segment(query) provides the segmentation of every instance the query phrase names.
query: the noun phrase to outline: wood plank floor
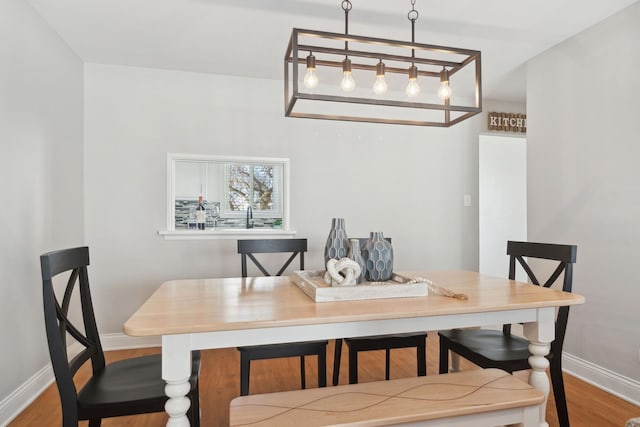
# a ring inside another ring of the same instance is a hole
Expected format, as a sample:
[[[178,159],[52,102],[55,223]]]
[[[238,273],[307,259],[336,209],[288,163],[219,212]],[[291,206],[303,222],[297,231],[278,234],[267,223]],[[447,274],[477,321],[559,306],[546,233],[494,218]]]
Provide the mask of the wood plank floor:
[[[201,422],[204,427],[220,427],[228,425],[229,401],[239,395],[239,355],[235,349],[203,351],[201,377]],[[627,419],[640,416],[640,408],[566,374],[565,382],[571,422],[573,427],[622,427]],[[252,393],[259,393],[297,389],[300,385],[299,372],[299,362],[297,358],[257,361],[252,363],[250,388]],[[53,384],[14,420],[10,423],[9,427],[61,426],[61,412],[57,390]],[[384,351],[361,353],[359,375],[360,382],[384,380]],[[107,419],[101,424],[105,427],[157,427],[166,425],[166,415],[162,413],[141,416]],[[396,378],[416,375],[415,350],[411,349],[392,350],[391,377]],[[438,354],[437,335],[430,332],[428,340],[428,375],[437,373]],[[159,348],[107,352],[107,360],[111,361],[158,352]],[[317,387],[316,358],[307,357],[307,387]],[[347,350],[343,349],[339,383],[344,384],[348,383]],[[547,418],[550,427],[558,427],[553,398],[550,397],[547,409]],[[329,383],[332,373],[333,347],[330,341],[327,358]],[[78,384],[86,380],[89,369],[85,366],[78,376]],[[462,369],[472,369],[473,365],[462,362]],[[515,374],[526,379],[526,371]],[[88,423],[84,422],[80,426],[86,427]]]

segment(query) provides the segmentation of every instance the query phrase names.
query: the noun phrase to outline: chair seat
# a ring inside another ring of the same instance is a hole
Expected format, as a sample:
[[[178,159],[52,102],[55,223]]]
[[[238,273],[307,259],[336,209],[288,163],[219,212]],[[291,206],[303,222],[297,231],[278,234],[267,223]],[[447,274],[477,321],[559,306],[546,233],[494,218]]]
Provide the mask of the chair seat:
[[[166,400],[165,389],[165,383],[162,378],[161,355],[157,354],[118,361],[107,365],[102,371],[94,374],[78,394],[79,412],[81,418],[86,419],[89,414],[93,417],[100,414],[101,408],[108,408],[104,413],[114,417],[114,406],[122,405],[122,415],[148,412],[151,407],[158,411],[162,411]],[[195,350],[192,354],[192,372],[190,380],[193,391],[196,384],[200,368],[200,352]]]
[[[465,352],[460,346],[489,360],[498,363],[506,363],[520,361],[521,369],[528,369],[529,366],[527,360],[530,355],[528,347],[529,343],[527,340],[513,335],[506,335],[501,331],[497,330],[479,329],[454,329],[439,332],[439,336],[448,339],[450,348],[455,352],[463,356]],[[509,369],[520,370],[510,366]]]

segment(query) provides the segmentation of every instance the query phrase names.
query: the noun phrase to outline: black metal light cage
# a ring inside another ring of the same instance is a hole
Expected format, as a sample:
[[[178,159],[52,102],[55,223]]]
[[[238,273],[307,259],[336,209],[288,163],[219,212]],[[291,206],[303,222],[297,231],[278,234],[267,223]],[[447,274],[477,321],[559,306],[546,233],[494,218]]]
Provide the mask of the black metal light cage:
[[[481,51],[392,40],[293,28],[284,59],[285,116],[303,118],[425,126],[449,127],[482,112],[481,64]],[[352,70],[363,70],[375,77],[377,64],[381,61],[386,62],[385,73],[398,81],[408,78],[408,70],[414,65],[418,67],[417,75],[423,81],[439,83],[443,69],[456,81],[453,90],[458,91],[462,86],[455,76],[463,75],[469,86],[465,96],[455,97],[439,100],[433,90],[417,98],[408,98],[404,96],[377,96],[361,88],[360,93],[348,94],[338,93],[339,79],[323,83],[336,93],[323,93],[319,90],[309,90],[301,84],[301,73],[305,72],[307,64],[307,55],[314,55],[317,69],[339,69],[333,72],[337,77],[342,68],[342,62],[346,57],[352,60]]]

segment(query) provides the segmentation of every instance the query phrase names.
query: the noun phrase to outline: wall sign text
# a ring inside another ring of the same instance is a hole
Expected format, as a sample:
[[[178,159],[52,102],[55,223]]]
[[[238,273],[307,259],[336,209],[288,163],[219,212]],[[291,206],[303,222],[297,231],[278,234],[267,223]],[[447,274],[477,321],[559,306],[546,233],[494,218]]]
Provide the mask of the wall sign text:
[[[509,113],[489,112],[488,117],[488,129],[498,131],[513,132],[526,133],[527,121],[526,114]]]

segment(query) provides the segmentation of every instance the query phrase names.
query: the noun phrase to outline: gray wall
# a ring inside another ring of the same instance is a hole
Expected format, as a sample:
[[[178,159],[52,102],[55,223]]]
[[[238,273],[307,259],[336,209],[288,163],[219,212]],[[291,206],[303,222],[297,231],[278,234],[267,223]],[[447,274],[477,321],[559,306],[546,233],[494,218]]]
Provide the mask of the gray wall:
[[[586,304],[572,309],[565,351],[590,362],[636,380],[640,380],[640,362],[639,358],[640,292],[638,272],[638,243],[640,239],[640,202],[638,198],[640,181],[638,123],[640,116],[640,44],[640,2],[533,59],[528,66],[527,104],[528,122],[528,231],[530,240],[578,244],[574,291],[586,297]]]
[[[2,0],[0,4],[0,198],[0,282],[2,289],[0,300],[0,342],[3,348],[0,352],[0,402],[20,385],[46,365],[49,361],[43,322],[39,254],[59,247],[82,244],[84,234],[83,187],[83,63],[23,0]]]
[[[241,274],[235,240],[166,241],[156,232],[166,228],[166,152],[285,157],[291,158],[291,227],[310,241],[307,268],[321,268],[322,251],[332,217],[344,217],[349,235],[366,237],[369,231],[381,230],[394,239],[395,269],[444,268],[477,269],[477,136],[484,123],[483,115],[449,129],[382,125],[283,118],[282,82],[160,70],[92,64],[86,66],[85,106],[86,122],[86,236],[92,252],[92,283],[98,320],[103,332],[121,332],[123,323],[160,283],[171,278],[232,276]],[[473,195],[473,207],[463,207],[463,194]]]

